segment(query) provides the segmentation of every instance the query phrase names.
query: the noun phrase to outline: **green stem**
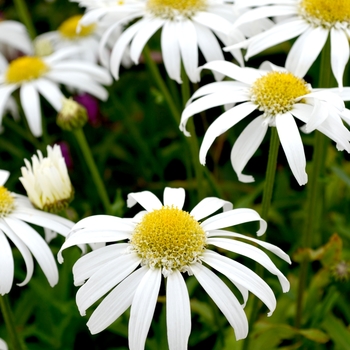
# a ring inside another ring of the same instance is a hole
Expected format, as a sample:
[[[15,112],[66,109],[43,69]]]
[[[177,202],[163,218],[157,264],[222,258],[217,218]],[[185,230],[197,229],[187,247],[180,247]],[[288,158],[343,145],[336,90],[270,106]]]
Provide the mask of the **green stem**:
[[[111,214],[111,206],[106,189],[98,171],[96,164],[94,160],[89,146],[82,129],[78,129],[73,131],[73,133],[80,147],[83,154],[85,160],[92,176],[92,178],[96,186],[99,196],[107,214]]]
[[[267,167],[264,185],[262,203],[261,213],[261,217],[266,220],[268,219],[268,215],[271,204],[273,190],[275,178],[277,163],[278,152],[280,143],[276,127],[271,127],[271,134]],[[260,307],[260,303],[258,298],[253,295],[251,311],[249,318],[249,328],[251,334],[255,322],[257,318]],[[256,266],[256,272],[259,276],[263,276],[264,269],[261,265],[257,263]],[[247,350],[249,346],[250,339],[249,334],[242,346],[242,350]]]
[[[30,15],[25,1],[23,0],[14,0],[15,8],[16,6],[17,13],[21,21],[23,22],[27,29],[30,37],[32,40],[35,39],[36,35],[36,31],[34,26]]]
[[[6,326],[7,331],[12,345],[11,349],[16,350],[24,350],[25,348],[23,342],[20,338],[20,337],[17,333],[16,327],[14,322],[14,318],[9,301],[7,295],[1,296],[0,294],[0,305],[2,313]]]

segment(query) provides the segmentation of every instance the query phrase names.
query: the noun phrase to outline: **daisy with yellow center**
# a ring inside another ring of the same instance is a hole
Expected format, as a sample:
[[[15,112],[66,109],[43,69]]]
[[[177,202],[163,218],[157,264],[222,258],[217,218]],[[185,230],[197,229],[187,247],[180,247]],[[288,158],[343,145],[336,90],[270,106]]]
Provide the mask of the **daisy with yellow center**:
[[[231,30],[231,23],[237,18],[237,14],[233,11],[233,5],[224,0],[168,0],[126,1],[121,5],[115,2],[114,6],[108,1],[88,1],[89,5],[86,13],[80,23],[87,26],[94,21],[105,23],[109,27],[103,35],[100,44],[100,55],[101,61],[109,66],[114,77],[118,80],[121,61],[126,53],[130,52],[131,60],[137,65],[143,49],[148,41],[161,28],[161,51],[165,67],[169,77],[181,84],[181,62],[187,75],[192,82],[197,82],[199,78],[198,71],[198,47],[206,61],[224,59],[219,39],[225,46],[244,40],[246,36],[245,29],[251,33],[251,27],[240,30]],[[122,25],[124,25],[136,19],[116,40],[112,37],[115,30]],[[243,65],[243,58],[239,49],[230,51],[239,64]],[[268,21],[264,19],[255,25],[256,33],[266,28]],[[110,57],[105,55],[102,51],[110,42],[114,42]],[[216,74],[216,80],[222,79],[222,75]],[[85,1],[79,1],[82,6]],[[114,18],[114,24],[109,22]],[[228,35],[230,31],[232,35]]]
[[[34,267],[33,256],[37,261],[51,286],[57,285],[58,279],[58,269],[53,255],[48,245],[38,232],[28,224],[33,224],[40,227],[51,230],[66,237],[69,231],[73,227],[74,223],[68,220],[53,214],[47,213],[33,208],[27,197],[11,192],[4,186],[9,176],[9,172],[4,170],[0,170],[0,294],[3,295],[9,293],[12,287],[14,275],[14,263],[11,245],[15,245],[19,251],[23,258],[27,271],[25,279],[17,285],[22,286],[29,282],[34,272]]]
[[[87,92],[102,100],[106,100],[108,96],[106,89],[99,84],[105,84],[107,85],[111,83],[111,78],[107,70],[94,64],[77,60],[67,59],[78,52],[80,48],[64,48],[47,57],[27,56],[20,57],[12,61],[0,75],[0,125],[4,114],[5,108],[13,92],[19,88],[20,90],[20,101],[30,129],[34,136],[42,136],[41,112],[39,94],[43,96],[53,107],[58,113],[62,108],[64,97],[60,89],[59,84],[63,84],[81,91]]]
[[[295,118],[306,124],[301,129],[308,134],[316,129],[337,143],[338,150],[345,150],[350,153],[350,133],[344,125],[342,119],[350,124],[350,111],[346,109],[342,98],[330,89],[319,90],[315,91],[298,75],[290,72],[283,68],[275,66],[267,62],[263,64],[260,70],[249,68],[243,68],[225,61],[217,61],[206,64],[202,68],[214,70],[235,80],[212,83],[200,88],[191,98],[182,114],[180,128],[186,135],[190,136],[186,129],[187,120],[195,114],[216,106],[231,104],[236,104],[233,108],[229,109],[210,125],[204,137],[199,154],[200,162],[204,165],[206,161],[206,155],[215,138],[222,134],[256,110],[262,111],[261,115],[254,119],[244,130],[235,142],[231,152],[231,162],[240,182],[254,182],[253,176],[241,174],[244,168],[261,143],[269,127],[276,127],[281,144],[293,174],[300,186],[307,182],[307,175],[305,171],[306,163],[305,155],[301,138]],[[345,98],[350,97],[350,90],[345,88],[343,94]]]
[[[227,47],[227,51],[233,48],[247,48],[246,59],[257,54],[270,47],[293,38],[298,37],[288,54],[285,67],[299,76],[304,76],[319,55],[326,42],[329,35],[331,44],[331,68],[339,86],[342,87],[344,70],[349,59],[350,13],[350,2],[346,0],[268,0],[264,1],[258,0],[237,0],[236,5],[239,9],[250,7],[256,7],[247,11],[234,23],[235,27],[268,17],[277,17],[282,16],[286,17],[270,29],[236,45]]]
[[[281,249],[268,243],[240,234],[221,229],[248,222],[257,221],[261,224],[257,234],[262,235],[266,229],[266,222],[252,209],[232,209],[232,203],[213,197],[205,198],[189,212],[184,211],[185,193],[184,189],[165,188],[163,204],[155,195],[147,191],[129,194],[127,203],[130,208],[138,203],[146,209],[131,219],[102,215],[85,218],[74,226],[59,253],[58,258],[62,262],[62,250],[77,244],[96,242],[108,242],[112,243],[80,258],[73,267],[74,283],[82,286],[77,293],[76,300],[80,313],[85,316],[85,310],[109,292],[93,313],[87,324],[92,334],[96,334],[110,325],[131,306],[129,325],[129,346],[130,350],[143,349],[154,312],[160,288],[162,274],[166,279],[167,336],[170,350],[186,350],[191,329],[191,317],[189,297],[183,273],[192,274],[221,310],[234,330],[236,339],[246,338],[248,331],[248,323],[243,309],[247,301],[249,291],[253,293],[265,303],[271,315],[276,306],[276,299],[270,287],[255,273],[243,265],[216,252],[215,247],[240,254],[256,261],[262,265],[271,273],[277,276],[284,292],[289,291],[289,282],[264,251],[243,241],[250,241],[256,243],[289,263],[290,259]],[[226,284],[207,266],[223,274],[235,285],[242,295],[242,305]],[[223,207],[223,212],[207,218],[207,217]]]

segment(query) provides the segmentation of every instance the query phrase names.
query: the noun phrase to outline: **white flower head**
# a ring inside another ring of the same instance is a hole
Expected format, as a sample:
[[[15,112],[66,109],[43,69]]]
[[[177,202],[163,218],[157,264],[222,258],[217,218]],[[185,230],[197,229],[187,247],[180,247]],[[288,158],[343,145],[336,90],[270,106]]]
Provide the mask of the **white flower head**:
[[[160,287],[162,274],[166,279],[167,336],[170,350],[187,348],[191,325],[189,296],[182,273],[187,272],[195,277],[204,289],[218,306],[234,329],[236,339],[246,338],[248,331],[248,322],[243,309],[248,297],[248,290],[264,301],[271,315],[277,305],[274,293],[264,280],[244,265],[215,252],[213,246],[246,256],[260,263],[270,272],[278,277],[284,292],[289,291],[289,282],[277,268],[266,253],[254,246],[241,241],[241,239],[256,243],[290,263],[289,257],[279,248],[271,244],[240,234],[221,229],[231,226],[256,221],[261,224],[257,234],[262,236],[268,224],[252,209],[232,209],[232,203],[213,197],[204,198],[188,213],[182,209],[185,201],[185,189],[165,188],[163,204],[155,195],[148,191],[129,194],[127,203],[130,208],[139,202],[145,209],[131,219],[102,215],[85,218],[74,226],[58,254],[58,260],[62,261],[62,250],[77,244],[95,242],[108,242],[113,243],[86,255],[78,260],[73,267],[74,283],[82,286],[77,293],[76,300],[81,315],[85,315],[86,309],[109,292],[93,313],[87,324],[92,334],[99,333],[112,323],[131,306],[129,325],[129,349],[143,349],[152,319]],[[242,306],[226,284],[207,265],[223,274],[238,288],[244,299]],[[200,221],[223,207],[224,212],[213,216],[201,222]]]
[[[235,27],[268,17],[284,18],[268,30],[244,41],[234,47],[247,47],[246,59],[257,54],[270,47],[298,36],[298,38],[289,52],[286,62],[286,68],[299,76],[304,76],[319,55],[326,42],[329,35],[331,44],[331,68],[340,88],[341,86],[345,67],[349,59],[350,13],[350,2],[346,0],[257,0],[236,0],[237,7],[243,8],[252,6],[257,7],[244,13],[235,23]],[[233,47],[227,47],[229,51]]]
[[[58,283],[58,271],[56,263],[52,253],[48,245],[38,232],[31,227],[28,223],[33,224],[51,230],[60,234],[66,236],[74,224],[73,222],[59,216],[34,209],[27,197],[11,192],[7,189],[4,185],[9,176],[9,172],[4,170],[0,170],[0,294],[3,295],[9,293],[12,287],[14,275],[14,262],[10,242],[17,247],[23,258],[26,266],[27,272],[25,279],[17,285],[23,286],[29,282],[33,274],[34,268],[33,256],[34,256],[52,287]]]
[[[251,68],[243,68],[225,61],[208,62],[203,68],[215,70],[235,80],[233,81],[215,82],[202,87],[192,96],[183,112],[180,125],[180,129],[188,136],[190,136],[186,129],[187,120],[195,114],[212,107],[229,104],[237,104],[224,113],[210,125],[204,137],[199,154],[200,161],[204,166],[207,153],[215,138],[222,134],[256,110],[262,111],[261,115],[254,119],[244,130],[235,142],[231,152],[231,162],[240,182],[254,182],[253,176],[241,174],[244,168],[261,143],[269,127],[276,127],[281,144],[293,174],[300,185],[304,185],[307,181],[307,175],[305,171],[306,161],[303,145],[295,118],[306,124],[301,129],[307,133],[318,130],[337,143],[338,150],[345,150],[350,153],[350,133],[341,120],[350,121],[348,112],[341,97],[331,91],[331,89],[315,90],[301,78],[283,68],[265,62],[260,70]]]
[[[65,160],[62,155],[61,149],[59,145],[56,144],[52,147],[47,145],[47,157],[44,157],[40,150],[37,151],[37,155],[33,155],[31,164],[27,159],[24,159],[25,167],[21,168],[22,175],[19,179],[24,187],[30,200],[35,207],[42,210],[55,213],[67,207],[73,198],[74,192],[69,176]]]
[[[101,84],[109,85],[112,81],[111,77],[107,70],[92,63],[79,60],[66,59],[77,53],[80,49],[72,48],[63,48],[47,57],[29,56],[24,56],[16,59],[11,62],[5,71],[0,74],[0,126],[6,103],[13,91],[20,89],[20,101],[28,122],[29,127],[34,136],[42,136],[42,128],[39,94],[42,94],[58,113],[62,108],[62,103],[64,96],[59,88],[59,84],[63,84],[68,87],[77,89],[88,93],[102,100],[106,100],[108,96],[108,92]]]

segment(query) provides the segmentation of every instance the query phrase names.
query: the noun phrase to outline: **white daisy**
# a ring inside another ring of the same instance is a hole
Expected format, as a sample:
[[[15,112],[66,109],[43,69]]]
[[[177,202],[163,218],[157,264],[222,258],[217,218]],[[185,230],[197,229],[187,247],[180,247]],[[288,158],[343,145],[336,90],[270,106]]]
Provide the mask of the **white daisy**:
[[[64,96],[59,88],[59,84],[64,84],[68,87],[78,89],[91,94],[102,100],[106,100],[108,96],[107,90],[99,84],[110,84],[112,80],[107,70],[94,64],[78,60],[67,60],[67,58],[79,51],[75,48],[64,48],[47,57],[25,56],[16,59],[10,63],[6,70],[0,74],[0,126],[4,111],[4,107],[12,92],[19,88],[20,90],[20,100],[30,128],[34,136],[41,136],[42,130],[39,93],[44,96],[58,113],[61,109]]]
[[[125,1],[112,4],[110,1],[94,2],[87,1],[81,3],[90,5],[80,24],[86,25],[97,20],[104,21],[104,15],[109,19],[115,17],[115,23],[106,31],[101,40],[100,49],[103,49],[114,29],[135,19],[140,18],[123,32],[114,45],[110,58],[110,69],[114,77],[118,79],[121,60],[126,49],[130,48],[130,55],[133,62],[137,64],[142,51],[147,42],[162,27],[161,38],[161,48],[164,64],[169,77],[181,83],[181,61],[182,61],[187,75],[192,82],[196,82],[200,79],[197,71],[198,63],[198,47],[201,51],[206,61],[210,61],[224,58],[218,39],[227,45],[246,39],[240,30],[235,30],[231,39],[228,35],[231,24],[237,17],[233,9],[233,5],[228,3],[224,0],[140,0],[138,1]],[[235,49],[232,53],[239,63],[243,65],[243,59],[240,50]],[[261,22],[262,27],[266,27],[266,22]],[[221,79],[218,74],[216,79]]]
[[[32,160],[32,164],[26,159],[24,159],[25,167],[21,168],[22,175],[19,179],[24,187],[30,200],[35,207],[42,210],[55,213],[68,206],[74,195],[74,191],[69,177],[65,159],[63,158],[60,146],[56,144],[52,147],[47,145],[47,157],[43,157],[41,150],[37,151],[38,155],[33,155]]]
[[[74,223],[66,219],[53,214],[47,213],[33,208],[27,197],[11,192],[3,186],[9,176],[9,172],[4,170],[0,170],[0,294],[3,295],[9,293],[13,284],[14,272],[14,262],[11,247],[8,239],[15,245],[23,257],[27,271],[24,281],[18,284],[20,286],[27,284],[30,280],[32,276],[34,267],[33,256],[34,256],[52,287],[58,283],[58,271],[56,263],[52,253],[48,245],[38,232],[31,227],[28,223],[52,230],[64,236],[68,234],[69,230],[73,227]]]
[[[253,6],[258,7],[246,12],[236,21],[235,27],[242,24],[246,24],[258,19],[274,16],[278,18],[285,15],[285,18],[269,30],[247,40],[238,45],[238,47],[247,47],[246,59],[270,47],[295,37],[299,36],[289,53],[286,62],[286,68],[299,76],[304,76],[318,56],[324,46],[329,34],[331,45],[331,67],[339,86],[342,86],[342,80],[345,67],[349,59],[350,15],[350,0],[244,0],[238,0],[236,3],[238,7],[243,8]],[[228,50],[233,49],[228,46]]]
[[[261,235],[266,231],[267,223],[252,209],[232,209],[232,203],[213,197],[204,198],[190,213],[182,210],[185,199],[185,189],[165,188],[163,203],[149,191],[129,194],[127,203],[130,208],[138,202],[145,209],[131,219],[102,215],[85,218],[75,225],[59,252],[58,259],[62,261],[61,251],[76,244],[95,242],[116,242],[88,254],[79,259],[73,267],[74,281],[75,285],[83,285],[77,293],[76,300],[81,315],[85,315],[86,309],[110,291],[93,313],[87,324],[92,334],[102,331],[112,323],[131,305],[129,325],[129,346],[130,350],[143,349],[154,312],[160,287],[162,273],[166,279],[167,334],[170,349],[186,349],[191,328],[190,305],[187,289],[182,273],[187,272],[194,276],[224,314],[230,324],[234,328],[236,339],[246,338],[248,331],[248,323],[243,308],[247,300],[249,291],[253,293],[265,303],[271,315],[276,306],[276,300],[273,292],[263,279],[243,265],[216,252],[213,248],[217,247],[246,256],[258,262],[278,278],[284,292],[289,291],[289,282],[278,269],[266,253],[254,246],[241,241],[241,239],[254,242],[290,263],[289,257],[279,248],[271,244],[240,234],[221,229],[231,226],[254,221],[260,222],[260,228],[256,234]],[[240,291],[244,300],[242,306],[229,288],[210,268],[214,269],[225,275]],[[225,211],[206,219],[202,223],[198,222],[221,208]]]
[[[342,118],[346,120],[347,113],[342,98],[327,89],[315,90],[300,77],[289,72],[283,68],[266,63],[261,67],[268,70],[248,68],[242,68],[227,61],[218,61],[208,63],[202,67],[214,70],[236,80],[212,83],[202,87],[192,96],[183,112],[180,125],[180,129],[188,136],[190,136],[186,129],[187,120],[195,114],[213,107],[228,104],[239,104],[228,110],[212,123],[204,137],[199,153],[200,162],[204,165],[208,150],[216,138],[223,133],[256,110],[263,112],[248,125],[237,139],[231,151],[231,162],[240,182],[254,182],[253,176],[241,174],[244,168],[261,143],[269,126],[276,127],[281,144],[293,174],[300,185],[304,185],[307,181],[307,175],[305,171],[306,161],[302,142],[294,116],[305,124],[301,129],[307,133],[318,130],[337,143],[338,150],[345,150],[350,153],[350,133],[343,123]]]

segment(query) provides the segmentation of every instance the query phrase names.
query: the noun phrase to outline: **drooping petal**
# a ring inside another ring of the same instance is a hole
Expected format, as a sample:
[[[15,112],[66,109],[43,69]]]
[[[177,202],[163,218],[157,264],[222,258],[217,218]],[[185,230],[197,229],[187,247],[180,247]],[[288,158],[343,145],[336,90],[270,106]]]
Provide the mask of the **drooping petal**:
[[[156,305],[158,295],[161,282],[161,270],[157,269],[153,270],[149,269],[142,279],[137,288],[132,302],[130,314],[129,327],[129,346],[130,350],[143,350]]]
[[[4,186],[4,185],[9,177],[10,176],[10,172],[9,171],[0,169],[0,186]]]
[[[148,191],[144,191],[140,192],[132,193],[128,194],[127,203],[127,205],[129,208],[133,206],[137,203],[138,203],[142,206],[149,212],[157,209],[161,209],[162,208],[162,204],[161,202],[152,192]]]
[[[195,264],[191,266],[192,272],[200,284],[213,300],[218,307],[225,316],[235,332],[236,340],[242,339],[246,337],[248,333],[248,324],[247,319],[242,307],[235,296],[225,284],[223,281],[207,268],[200,264]]]
[[[166,187],[164,191],[164,198],[163,200],[164,206],[173,206],[179,208],[177,209],[182,209],[185,201],[185,190],[182,188],[172,188]]]
[[[190,214],[194,219],[198,221],[212,214],[218,210],[222,208],[224,212],[230,210],[232,210],[233,206],[232,203],[215,197],[207,197],[202,200],[191,210]]]
[[[189,336],[191,329],[191,314],[189,297],[186,284],[180,272],[176,270],[167,277],[166,294],[166,306],[167,328],[167,333],[169,348],[170,350],[187,349]]]
[[[303,127],[306,133],[309,133],[315,130],[320,125],[325,121],[328,116],[329,113],[327,104],[317,99],[314,99],[314,107],[312,112],[307,122]],[[291,114],[293,114],[293,110],[292,109]]]
[[[98,230],[102,229],[106,230],[111,230],[112,227],[117,231],[121,231],[130,232],[130,233],[134,230],[135,226],[130,219],[126,219],[113,216],[109,215],[94,215],[89,217],[84,218],[74,225],[70,230],[74,231],[85,228],[91,230],[97,229]]]
[[[18,85],[16,84],[11,84],[9,85],[1,86],[0,89],[0,125],[1,125],[5,107],[10,96],[13,91],[17,89]]]
[[[0,295],[4,295],[10,292],[13,283],[14,271],[14,264],[12,252],[10,245],[4,234],[0,228],[0,286]]]
[[[42,78],[32,82],[41,95],[45,96],[44,97],[53,107],[58,113],[62,108],[62,103],[64,96],[58,86],[54,83],[46,79]]]

